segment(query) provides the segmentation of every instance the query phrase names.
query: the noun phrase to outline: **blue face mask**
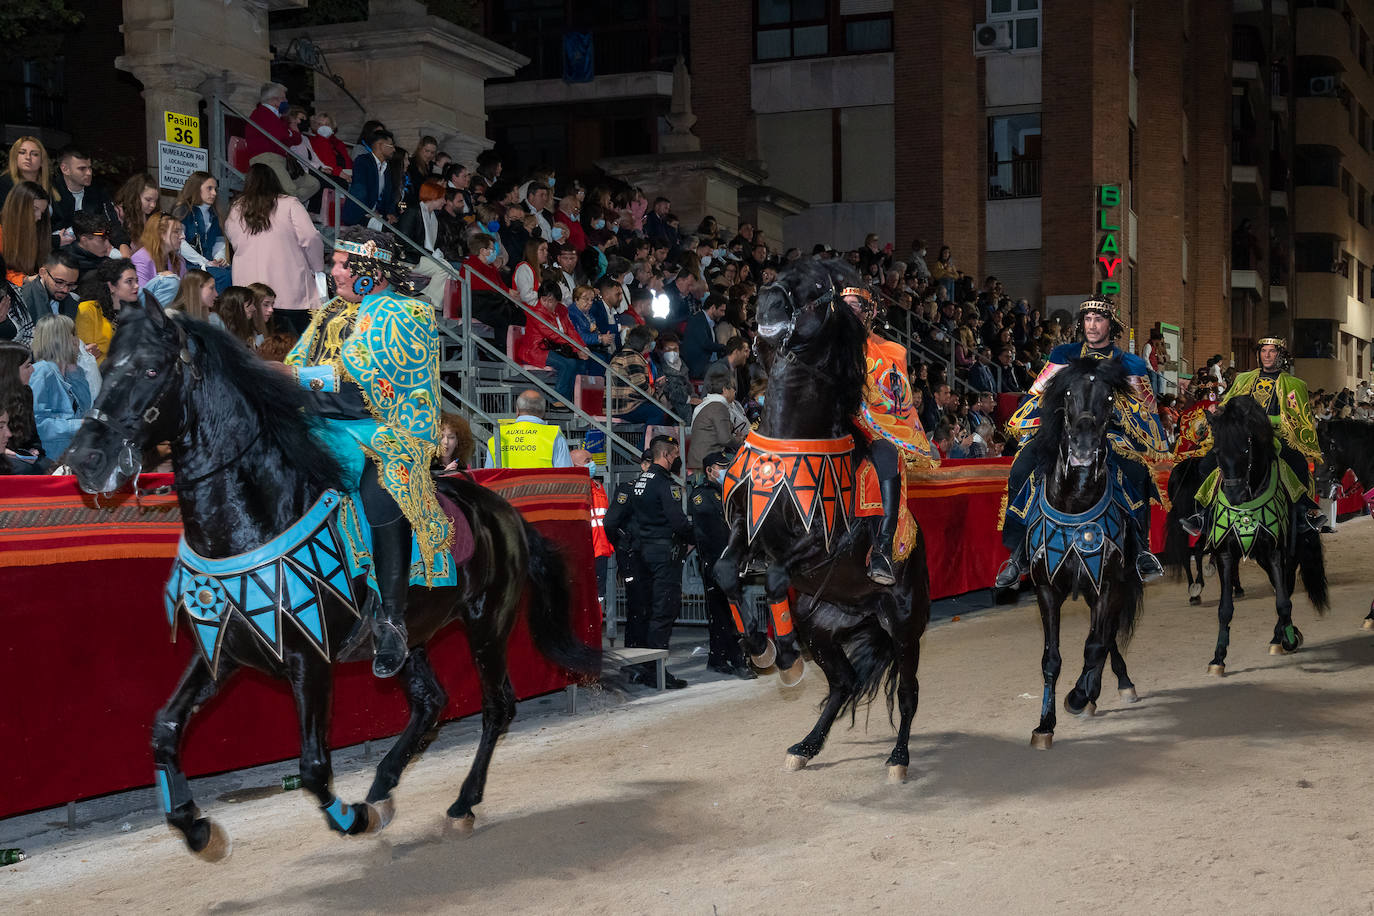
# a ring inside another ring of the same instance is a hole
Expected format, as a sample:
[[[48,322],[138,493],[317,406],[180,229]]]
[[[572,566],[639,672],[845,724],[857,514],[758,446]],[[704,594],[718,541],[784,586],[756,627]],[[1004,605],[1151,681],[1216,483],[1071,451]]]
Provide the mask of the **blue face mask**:
[[[497,260],[501,249],[499,239],[494,241],[494,246],[489,256],[484,260],[489,264],[494,264]]]
[[[288,101],[284,99],[279,104],[276,109],[279,114],[286,114],[290,106]]]
[[[592,226],[594,230],[601,230],[605,228],[605,219],[597,219],[592,222]]]
[[[501,227],[500,221],[493,220],[487,223],[486,227],[488,231],[494,233],[499,231]]]
[[[552,232],[554,242],[560,242],[566,237],[566,230],[560,226],[554,226]]]
[[[555,185],[555,178],[550,176],[547,180],[547,183],[550,188],[553,188]]]
[[[620,227],[618,223],[611,226],[611,231],[616,234],[620,231]]]

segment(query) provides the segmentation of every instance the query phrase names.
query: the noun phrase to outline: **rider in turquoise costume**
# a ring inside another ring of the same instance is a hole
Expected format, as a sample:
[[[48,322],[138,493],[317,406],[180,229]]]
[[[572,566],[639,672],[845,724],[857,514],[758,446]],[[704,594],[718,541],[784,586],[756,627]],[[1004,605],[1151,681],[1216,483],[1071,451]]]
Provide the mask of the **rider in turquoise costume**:
[[[1151,473],[1151,463],[1168,457],[1168,445],[1149,381],[1149,366],[1142,357],[1123,351],[1114,341],[1124,330],[1109,299],[1092,297],[1079,305],[1077,325],[1081,340],[1056,346],[1032,388],[1031,395],[1008,420],[1008,434],[1020,437],[1023,444],[1033,436],[1040,426],[1040,396],[1049,380],[1072,361],[1079,358],[1122,359],[1130,377],[1131,393],[1117,399],[1108,435],[1112,446],[1111,467],[1120,473],[1125,490],[1132,503],[1140,502],[1135,516],[1139,549],[1134,563],[1143,582],[1158,578],[1164,572],[1157,558],[1149,551],[1150,497],[1160,498]],[[1010,471],[1008,482],[1008,503],[1002,537],[1011,555],[998,573],[995,588],[1013,587],[1029,570],[1029,558],[1026,554],[1026,515],[1029,510],[1031,464],[1022,448]]]
[[[375,675],[386,678],[398,672],[408,655],[405,616],[407,593],[412,580],[432,586],[452,576],[451,528],[439,506],[429,466],[438,448],[439,386],[439,351],[432,305],[405,295],[407,274],[394,238],[361,227],[341,230],[333,256],[332,274],[339,295],[319,310],[285,361],[301,384],[316,394],[322,436],[339,456],[347,472],[357,475],[355,491],[371,532],[371,551],[380,600],[370,601]]]

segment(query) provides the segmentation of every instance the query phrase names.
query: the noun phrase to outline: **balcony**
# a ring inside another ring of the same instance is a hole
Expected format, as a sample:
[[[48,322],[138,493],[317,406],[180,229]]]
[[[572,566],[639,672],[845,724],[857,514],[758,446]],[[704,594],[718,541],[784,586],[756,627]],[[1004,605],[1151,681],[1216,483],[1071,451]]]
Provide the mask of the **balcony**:
[[[1287,288],[1283,286],[1271,286],[1269,290],[1269,300],[1271,305],[1282,305],[1286,310],[1288,302]]]
[[[1281,190],[1271,190],[1269,197],[1269,205],[1271,210],[1276,210],[1281,212],[1286,215],[1288,211],[1288,192]]]
[[[1294,232],[1300,234],[1315,234],[1344,240],[1348,238],[1350,221],[1347,199],[1338,187],[1315,185],[1300,185],[1296,188],[1294,203]]]
[[[1265,286],[1260,272],[1252,269],[1232,269],[1231,274],[1231,287],[1233,291],[1241,291],[1250,292],[1261,298],[1264,296]]]
[[[1296,54],[1300,57],[1313,57],[1335,60],[1338,54],[1342,62],[1349,57],[1349,32],[1347,24],[1340,12],[1334,9],[1315,7],[1302,7],[1297,10],[1296,21]]]
[[[1349,114],[1345,106],[1336,97],[1316,96],[1302,96],[1296,99],[1296,115],[1297,143],[1306,146],[1323,146],[1338,149],[1353,142],[1348,129]]]
[[[1232,196],[1233,202],[1243,205],[1257,205],[1265,201],[1265,197],[1262,177],[1258,166],[1232,164]]]
[[[1347,316],[1349,280],[1340,273],[1328,272],[1300,272],[1296,274],[1295,302],[1292,312],[1294,319],[1311,319],[1344,322]]]

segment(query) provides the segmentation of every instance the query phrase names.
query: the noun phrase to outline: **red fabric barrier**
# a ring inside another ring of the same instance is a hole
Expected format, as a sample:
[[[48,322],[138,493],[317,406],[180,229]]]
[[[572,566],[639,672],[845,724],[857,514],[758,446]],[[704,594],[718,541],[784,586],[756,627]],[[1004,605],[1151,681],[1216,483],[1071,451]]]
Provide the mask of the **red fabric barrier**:
[[[150,733],[153,715],[172,692],[194,649],[186,633],[171,645],[161,595],[180,529],[165,510],[142,517],[127,501],[116,509],[96,509],[69,478],[0,477],[0,617],[7,633],[0,656],[0,738],[6,763],[0,775],[0,816],[151,783]],[[250,671],[237,676],[191,721],[183,757],[187,773],[198,775],[296,757],[300,746],[294,706],[285,684]],[[544,534],[558,543],[570,572],[575,633],[591,645],[599,642],[601,627],[589,526],[590,488],[586,474],[561,470],[475,471],[476,480],[504,495]],[[336,667],[331,746],[343,746],[398,733],[406,721],[404,699],[395,684],[374,679],[366,662]],[[450,696],[445,719],[471,714],[480,709],[480,691],[463,632],[454,626],[430,644],[431,661]],[[534,651],[522,615],[510,642],[510,677],[519,698],[560,690],[569,680]],[[144,476],[145,487],[167,482]]]
[[[1003,508],[1003,496],[1012,459],[943,459],[940,469],[916,471],[910,475],[907,497],[909,507],[924,532],[932,598],[938,599],[990,586],[1008,553],[1002,544],[998,524]]]

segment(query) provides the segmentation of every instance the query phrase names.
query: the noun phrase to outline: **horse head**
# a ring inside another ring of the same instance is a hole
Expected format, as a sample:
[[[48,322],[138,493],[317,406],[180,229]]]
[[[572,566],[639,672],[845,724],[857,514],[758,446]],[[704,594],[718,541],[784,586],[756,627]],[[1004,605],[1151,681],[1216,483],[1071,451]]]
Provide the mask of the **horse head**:
[[[67,449],[65,459],[83,490],[92,493],[112,492],[140,473],[143,453],[155,444],[176,437],[184,399],[183,390],[195,373],[187,334],[179,319],[171,318],[152,297],[145,297],[144,308],[127,308],[121,313],[104,368],[100,395]]]
[[[780,272],[774,281],[762,287],[758,292],[756,313],[759,336],[779,350],[799,349],[818,339],[841,314],[842,303],[840,293],[846,286],[857,286],[860,282],[858,273],[845,262],[802,259]]]
[[[1044,441],[1042,459],[1051,458],[1050,448],[1060,468],[1092,469],[1094,477],[1100,475],[1106,468],[1109,446],[1107,435],[1116,395],[1127,392],[1129,383],[1127,370],[1119,356],[1106,360],[1087,358],[1075,360],[1052,377],[1042,396],[1042,413],[1046,424],[1034,441]]]
[[[1227,499],[1234,505],[1249,500],[1260,490],[1275,456],[1273,427],[1263,409],[1250,397],[1235,397],[1207,417],[1214,439],[1214,451],[1221,474],[1221,488]]]

